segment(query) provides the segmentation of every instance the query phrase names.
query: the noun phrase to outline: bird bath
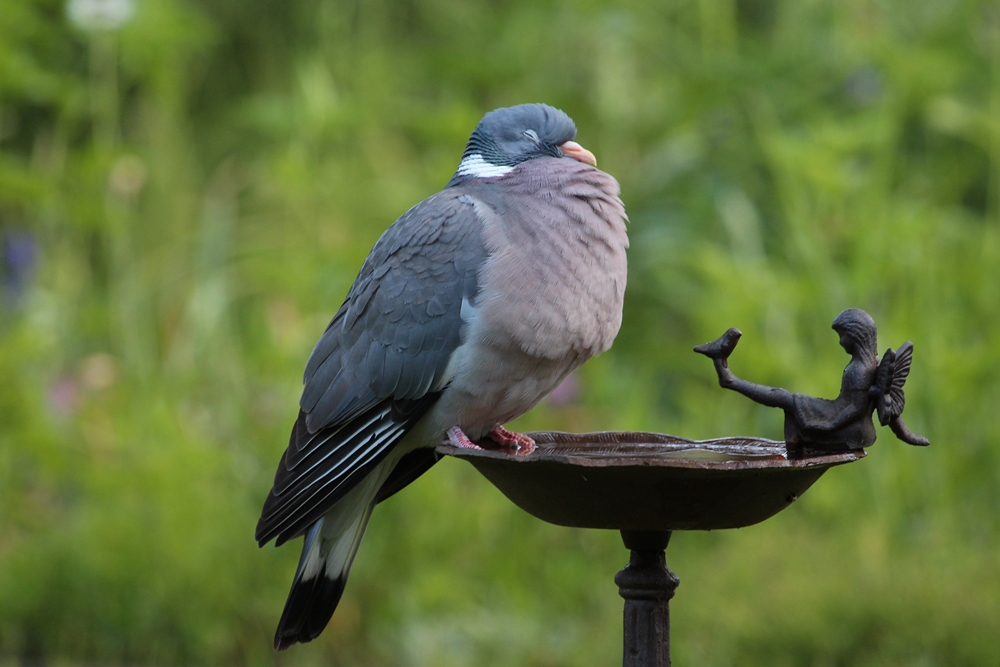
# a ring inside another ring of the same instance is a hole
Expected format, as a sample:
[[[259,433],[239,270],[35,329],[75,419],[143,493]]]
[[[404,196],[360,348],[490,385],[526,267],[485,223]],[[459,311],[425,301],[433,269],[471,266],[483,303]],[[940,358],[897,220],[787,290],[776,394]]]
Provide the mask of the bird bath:
[[[784,442],[744,437],[699,442],[656,433],[612,432],[585,434],[531,432],[538,448],[528,456],[513,456],[502,451],[458,448],[442,443],[437,452],[468,461],[518,507],[542,520],[562,526],[619,530],[631,555],[629,563],[614,578],[625,601],[623,667],[661,667],[670,665],[669,640],[669,604],[679,580],[665,565],[665,549],[674,530],[710,530],[750,526],[771,517],[795,501],[829,468],[864,458],[863,449],[788,459]]]

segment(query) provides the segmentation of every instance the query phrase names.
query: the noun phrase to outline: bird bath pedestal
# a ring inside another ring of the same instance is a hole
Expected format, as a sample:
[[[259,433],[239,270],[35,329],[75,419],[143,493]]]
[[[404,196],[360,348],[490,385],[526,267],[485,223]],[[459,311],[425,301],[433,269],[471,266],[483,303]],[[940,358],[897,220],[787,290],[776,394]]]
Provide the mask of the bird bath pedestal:
[[[782,442],[752,438],[730,438],[698,442],[661,434],[632,432],[581,434],[545,432],[531,434],[538,446],[529,456],[513,456],[504,452],[439,446],[437,452],[467,460],[517,506],[538,518],[562,526],[619,530],[631,556],[628,564],[614,578],[625,601],[623,667],[664,667],[670,665],[669,603],[680,580],[665,565],[665,551],[673,531],[739,528],[766,520],[792,503],[831,467],[864,458],[863,449],[794,459],[785,458],[786,448]]]

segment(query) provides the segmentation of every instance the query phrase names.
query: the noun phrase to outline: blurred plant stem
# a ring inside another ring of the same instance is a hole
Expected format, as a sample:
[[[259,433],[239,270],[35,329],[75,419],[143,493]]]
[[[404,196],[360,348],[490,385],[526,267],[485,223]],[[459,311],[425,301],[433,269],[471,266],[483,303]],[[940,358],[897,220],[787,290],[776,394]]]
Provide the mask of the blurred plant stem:
[[[119,146],[121,139],[119,112],[120,105],[119,90],[118,36],[114,30],[92,30],[87,33],[87,41],[89,53],[89,96],[93,127],[92,135],[95,147],[104,154],[110,154]]]
[[[115,172],[124,169],[129,158],[122,153],[119,77],[119,38],[116,30],[88,30],[89,66],[89,92],[94,152],[106,177],[104,204],[105,218],[102,239],[107,249],[110,296],[120,350],[128,373],[138,379],[148,379],[157,356],[155,349],[152,314],[149,309],[148,297],[150,286],[144,276],[139,259],[142,254],[135,227],[139,222],[137,207],[138,188],[134,191],[121,185],[122,176]]]

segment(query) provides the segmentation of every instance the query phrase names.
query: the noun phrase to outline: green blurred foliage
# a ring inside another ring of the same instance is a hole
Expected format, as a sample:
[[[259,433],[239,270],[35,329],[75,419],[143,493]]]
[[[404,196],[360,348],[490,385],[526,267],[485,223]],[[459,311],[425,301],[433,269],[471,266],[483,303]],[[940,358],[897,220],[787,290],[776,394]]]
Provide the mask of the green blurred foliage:
[[[630,280],[623,329],[614,350],[584,367],[576,402],[543,405],[516,424],[519,428],[659,430],[699,438],[746,433],[780,438],[782,417],[718,388],[710,364],[689,349],[735,325],[746,335],[732,362],[744,377],[819,395],[835,396],[846,359],[828,325],[843,307],[864,307],[880,325],[882,350],[912,338],[917,352],[908,390],[907,422],[934,442],[927,451],[905,447],[884,429],[868,460],[831,472],[796,505],[765,524],[744,530],[676,535],[667,558],[683,582],[672,605],[677,665],[987,665],[1000,660],[1000,434],[995,424],[1000,392],[1000,10],[986,1],[810,0],[590,1],[302,0],[291,2],[140,0],[120,30],[74,27],[61,0],[4,0],[0,25],[0,225],[5,257],[0,312],[0,664],[598,665],[620,660],[621,604],[611,578],[628,556],[616,534],[546,526],[516,509],[464,464],[447,460],[377,510],[340,609],[320,640],[278,656],[269,645],[298,556],[296,547],[256,550],[252,530],[293,419],[304,361],[375,239],[400,213],[446,183],[480,114],[498,106],[541,100],[569,111],[602,167],[619,178],[631,218]]]

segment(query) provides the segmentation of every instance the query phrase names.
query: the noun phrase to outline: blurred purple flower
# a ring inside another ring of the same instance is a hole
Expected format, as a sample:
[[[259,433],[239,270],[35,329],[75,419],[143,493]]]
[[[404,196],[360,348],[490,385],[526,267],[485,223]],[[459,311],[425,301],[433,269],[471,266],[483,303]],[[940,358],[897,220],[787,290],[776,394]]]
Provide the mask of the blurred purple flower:
[[[71,377],[64,376],[57,379],[49,389],[48,396],[49,407],[55,415],[61,418],[67,418],[71,417],[76,413],[79,402],[79,387],[77,382]]]
[[[3,292],[7,300],[14,304],[19,304],[34,274],[37,263],[37,244],[33,235],[29,231],[14,229],[5,229],[0,240],[0,275],[3,285]]]

